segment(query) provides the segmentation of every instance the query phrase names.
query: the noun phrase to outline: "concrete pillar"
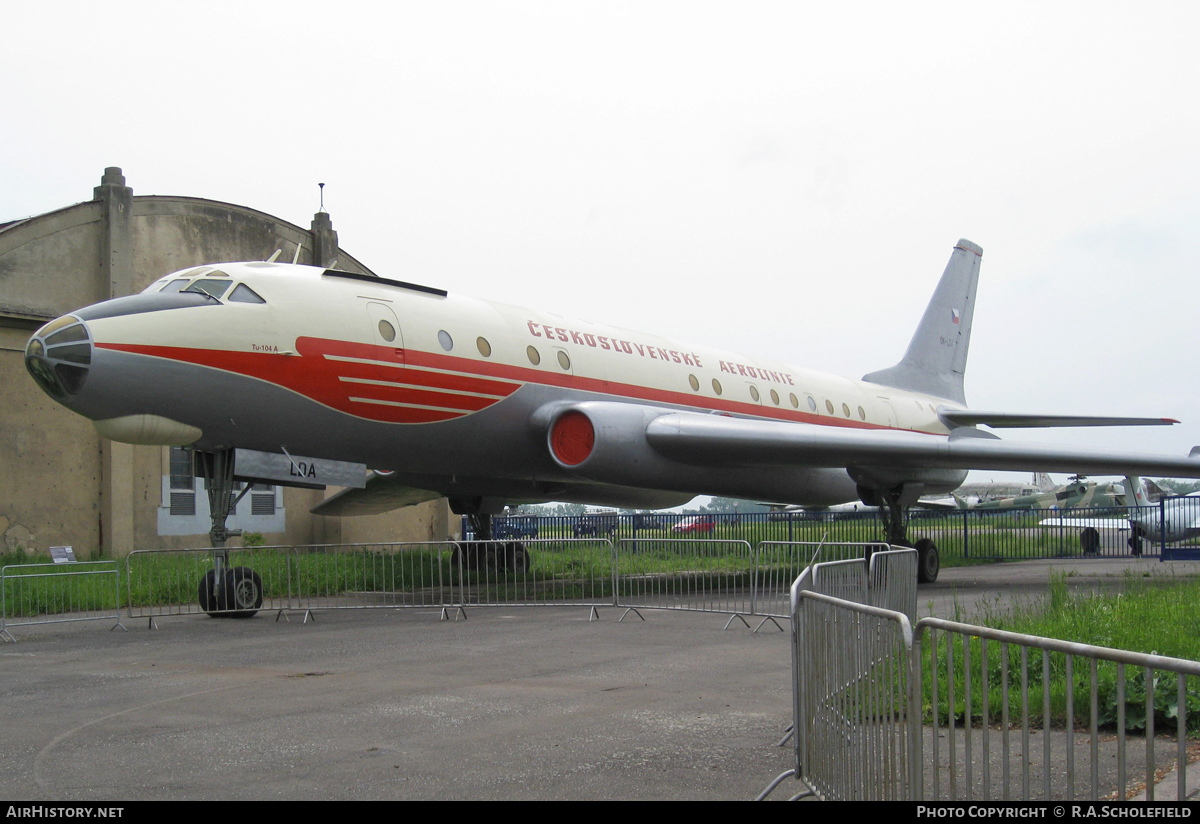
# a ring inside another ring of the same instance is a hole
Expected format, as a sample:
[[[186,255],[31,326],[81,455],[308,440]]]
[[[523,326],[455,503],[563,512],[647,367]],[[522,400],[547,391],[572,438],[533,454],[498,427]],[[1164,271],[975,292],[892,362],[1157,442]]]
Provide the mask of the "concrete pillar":
[[[110,298],[130,295],[134,292],[132,225],[133,194],[119,167],[107,167],[100,185],[94,188],[94,199],[103,205],[99,252],[101,276],[107,280],[107,293]],[[102,556],[112,558],[125,556],[134,548],[134,447],[100,438],[101,475],[100,552]]]
[[[125,185],[125,179],[119,167],[107,167],[100,185],[94,188],[94,200],[100,201],[103,207],[100,248],[101,273],[108,283],[108,297],[120,297],[132,294],[134,290],[132,236],[132,216],[133,194],[132,189]]]
[[[313,265],[329,268],[335,265],[338,254],[338,242],[337,233],[333,230],[330,215],[324,211],[318,211],[314,216],[311,226],[313,238]]]

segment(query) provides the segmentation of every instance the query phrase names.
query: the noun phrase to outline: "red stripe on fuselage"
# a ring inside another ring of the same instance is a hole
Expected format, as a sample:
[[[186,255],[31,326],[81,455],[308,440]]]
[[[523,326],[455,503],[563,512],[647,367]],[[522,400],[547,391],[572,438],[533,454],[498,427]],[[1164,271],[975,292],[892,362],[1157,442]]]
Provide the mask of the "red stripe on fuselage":
[[[97,342],[98,347],[207,366],[264,380],[296,392],[344,413],[373,420],[401,423],[422,423],[453,419],[489,407],[527,383],[566,388],[643,401],[796,422],[857,428],[886,429],[890,427],[785,408],[578,376],[545,368],[523,367],[438,353],[308,337],[296,338],[297,355]],[[358,402],[350,398],[365,398],[439,408],[427,409]],[[341,380],[345,377],[416,386],[386,386]],[[498,397],[483,398],[453,393],[467,392]],[[326,356],[358,359],[354,361],[336,360]]]

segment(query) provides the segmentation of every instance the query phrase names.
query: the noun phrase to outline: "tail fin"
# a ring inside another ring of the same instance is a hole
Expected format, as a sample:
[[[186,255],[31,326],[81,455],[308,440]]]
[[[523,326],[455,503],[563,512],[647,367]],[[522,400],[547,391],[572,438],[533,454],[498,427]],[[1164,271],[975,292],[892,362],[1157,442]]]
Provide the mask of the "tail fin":
[[[894,388],[921,392],[965,404],[963,384],[982,252],[981,248],[968,240],[959,239],[939,283],[903,358],[894,366],[865,375],[862,380]]]
[[[1052,492],[1056,490],[1057,486],[1052,480],[1048,474],[1043,472],[1038,472],[1034,474],[1035,484],[1039,492]]]
[[[1146,507],[1151,505],[1147,498],[1143,487],[1141,478],[1138,476],[1126,476],[1123,482],[1126,506],[1133,507]]]

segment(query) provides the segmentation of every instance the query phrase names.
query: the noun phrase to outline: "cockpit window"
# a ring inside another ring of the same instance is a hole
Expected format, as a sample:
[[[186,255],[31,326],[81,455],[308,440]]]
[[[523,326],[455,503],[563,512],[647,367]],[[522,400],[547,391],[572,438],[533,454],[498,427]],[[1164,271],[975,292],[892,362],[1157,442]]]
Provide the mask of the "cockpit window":
[[[232,283],[227,280],[223,280],[203,278],[195,281],[189,286],[181,291],[188,292],[198,292],[210,295],[215,298],[220,299],[229,288]]]
[[[189,281],[185,279],[177,279],[169,282],[161,289],[158,291],[165,293],[179,292],[187,285]]]
[[[238,285],[229,296],[228,301],[232,302],[253,303],[262,304],[266,301],[244,283]]]

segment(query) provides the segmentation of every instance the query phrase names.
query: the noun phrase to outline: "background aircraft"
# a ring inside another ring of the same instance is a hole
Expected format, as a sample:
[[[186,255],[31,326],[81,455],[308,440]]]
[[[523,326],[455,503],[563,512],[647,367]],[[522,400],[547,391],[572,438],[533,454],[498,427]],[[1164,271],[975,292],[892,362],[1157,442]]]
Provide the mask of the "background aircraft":
[[[1073,476],[1067,484],[1058,486],[1052,484],[1038,492],[1026,495],[986,500],[971,500],[954,495],[954,499],[960,509],[1046,509],[1101,508],[1127,505],[1124,487],[1118,483],[1088,481],[1084,476]],[[1156,502],[1163,491],[1147,479],[1147,494]]]
[[[487,539],[492,516],[511,503],[560,500],[633,508],[673,507],[700,493],[823,506],[858,500],[879,508],[887,542],[907,544],[907,507],[924,494],[946,494],[961,484],[968,469],[1133,472],[1200,478],[1200,455],[1164,456],[1006,441],[981,428],[1167,424],[1172,419],[1085,417],[968,410],[963,386],[982,249],[960,239],[901,361],[854,381],[764,358],[680,343],[663,337],[447,293],[441,288],[274,261],[196,267],[161,278],[139,295],[106,301],[60,317],[36,332],[26,347],[26,368],[57,402],[93,420],[102,435],[129,443],[189,445],[197,450],[199,470],[209,481],[214,545],[223,546],[229,492],[235,479],[319,483],[332,463],[347,489],[313,509],[328,516],[375,512],[444,496]],[[936,546],[925,537],[917,542],[921,580],[936,579],[940,562]],[[282,479],[263,468],[273,456],[288,470]],[[524,552],[505,555],[506,564],[523,564]]]
[[[1177,543],[1200,535],[1200,492],[1180,497],[1171,497],[1154,482],[1135,476],[1128,476],[1122,481],[1119,507],[1128,508],[1125,517],[1107,517],[1103,514],[1093,517],[1061,517],[1044,519],[1038,523],[1042,527],[1080,529],[1080,541],[1086,555],[1099,551],[1101,532],[1107,530],[1128,530],[1130,534],[1126,541],[1132,555],[1141,556],[1143,541],[1165,544]]]

